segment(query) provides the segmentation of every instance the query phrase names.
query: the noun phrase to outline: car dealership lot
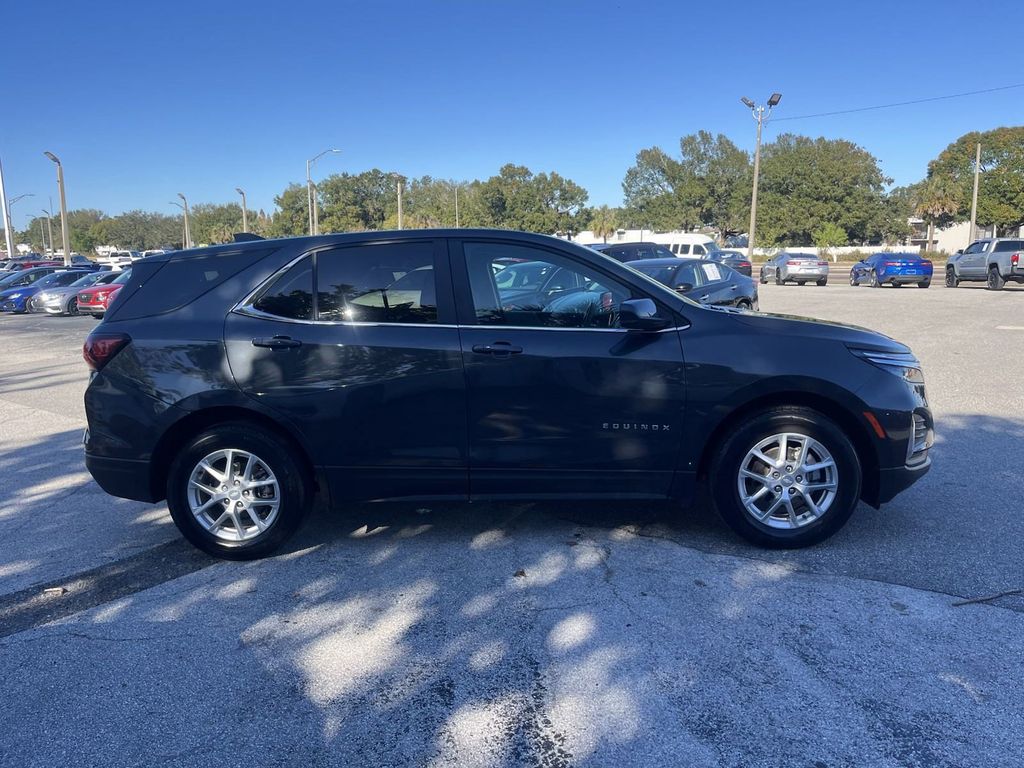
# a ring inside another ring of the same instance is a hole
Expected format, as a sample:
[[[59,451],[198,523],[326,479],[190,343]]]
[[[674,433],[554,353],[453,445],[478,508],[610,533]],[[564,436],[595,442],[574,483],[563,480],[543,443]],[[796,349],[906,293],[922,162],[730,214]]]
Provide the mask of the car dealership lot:
[[[0,732],[0,764],[281,763],[497,765],[824,764],[954,765],[1007,763],[1024,750],[1024,712],[1018,687],[1024,658],[1024,597],[1010,595],[982,604],[955,606],[958,601],[1024,588],[1019,457],[1023,434],[1024,288],[850,288],[837,270],[828,286],[761,286],[761,308],[864,325],[908,342],[923,362],[939,439],[930,475],[878,512],[862,505],[844,531],[820,546],[796,552],[764,552],[740,542],[704,506],[681,513],[661,504],[367,505],[332,515],[317,514],[282,556],[249,565],[209,560],[180,542],[164,508],[108,498],[85,474],[80,447],[86,369],[80,358],[80,344],[94,319],[0,315],[0,687],[11,704]]]

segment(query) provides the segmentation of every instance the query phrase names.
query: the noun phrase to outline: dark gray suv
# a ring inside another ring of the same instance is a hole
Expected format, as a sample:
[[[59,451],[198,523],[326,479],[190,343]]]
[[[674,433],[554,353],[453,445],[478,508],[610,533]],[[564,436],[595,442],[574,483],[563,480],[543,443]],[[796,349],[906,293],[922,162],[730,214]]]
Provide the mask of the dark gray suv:
[[[336,506],[351,500],[582,498],[691,500],[699,480],[708,483],[717,510],[735,531],[761,546],[796,547],[823,540],[844,525],[860,499],[877,507],[928,472],[933,427],[919,363],[907,347],[871,330],[699,305],[611,258],[554,238],[512,232],[456,229],[350,234],[243,243],[155,256],[136,262],[128,280],[85,345],[84,355],[93,372],[86,393],[86,465],[99,484],[113,495],[149,501],[166,499],[175,523],[193,544],[219,556],[244,559],[272,552],[299,526],[315,493]]]

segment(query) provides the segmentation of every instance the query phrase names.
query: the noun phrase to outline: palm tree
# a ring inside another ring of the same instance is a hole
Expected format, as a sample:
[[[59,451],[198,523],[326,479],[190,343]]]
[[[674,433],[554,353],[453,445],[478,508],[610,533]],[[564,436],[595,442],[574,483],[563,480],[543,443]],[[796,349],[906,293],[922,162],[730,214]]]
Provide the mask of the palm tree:
[[[595,237],[601,237],[606,244],[609,235],[613,235],[617,230],[618,224],[616,218],[616,211],[606,205],[602,205],[594,210],[591,222],[591,230]]]
[[[915,213],[928,222],[926,250],[930,250],[932,246],[935,225],[939,222],[946,221],[957,213],[960,207],[960,200],[957,188],[949,177],[943,176],[933,176],[922,182],[918,187],[915,197]]]

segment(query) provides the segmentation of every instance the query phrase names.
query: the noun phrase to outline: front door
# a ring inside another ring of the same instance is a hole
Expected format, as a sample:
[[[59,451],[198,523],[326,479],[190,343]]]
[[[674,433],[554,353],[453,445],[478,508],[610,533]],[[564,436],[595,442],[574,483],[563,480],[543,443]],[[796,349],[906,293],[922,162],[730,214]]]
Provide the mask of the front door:
[[[468,491],[465,383],[445,242],[428,238],[326,248],[304,256],[269,284],[249,304],[229,314],[224,331],[228,356],[234,378],[245,393],[290,421],[303,434],[316,462],[328,474],[334,499],[371,499],[410,496],[465,497]]]
[[[984,277],[987,272],[985,262],[985,251],[988,244],[987,241],[976,241],[965,250],[960,262],[961,275],[965,277],[976,278]]]
[[[684,367],[678,331],[673,327],[657,333],[620,330],[617,324],[619,302],[643,295],[613,277],[560,250],[495,239],[450,241],[466,377],[470,456],[470,487],[472,496],[599,496],[611,494],[660,497],[668,493],[679,452],[685,401]]]

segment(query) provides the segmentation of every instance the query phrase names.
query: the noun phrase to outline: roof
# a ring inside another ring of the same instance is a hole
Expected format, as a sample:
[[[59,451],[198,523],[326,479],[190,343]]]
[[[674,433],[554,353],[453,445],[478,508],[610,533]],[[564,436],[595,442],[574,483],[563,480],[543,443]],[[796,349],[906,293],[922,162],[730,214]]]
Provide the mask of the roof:
[[[635,268],[639,266],[677,266],[686,263],[705,261],[698,258],[674,257],[661,257],[663,258],[642,259],[628,262],[628,266]]]

